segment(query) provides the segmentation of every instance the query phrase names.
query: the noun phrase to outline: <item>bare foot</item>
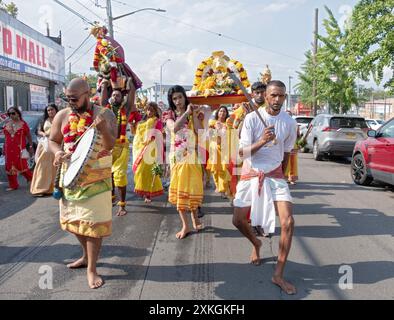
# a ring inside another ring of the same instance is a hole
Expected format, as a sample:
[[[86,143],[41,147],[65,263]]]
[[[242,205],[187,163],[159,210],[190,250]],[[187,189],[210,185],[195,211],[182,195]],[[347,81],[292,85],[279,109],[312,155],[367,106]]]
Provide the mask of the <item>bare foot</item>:
[[[188,236],[186,235],[188,235],[190,231],[189,229],[184,229],[184,228],[176,234],[176,238],[178,239],[182,239],[186,237]]]
[[[151,199],[147,198],[146,197],[144,201],[146,202],[144,203],[150,203],[153,201]]]
[[[261,240],[257,239],[259,244],[257,246],[253,246],[251,257],[251,264],[256,265],[254,266],[259,266],[261,263],[260,253],[260,249],[262,245],[262,244]]]
[[[289,295],[293,295],[297,293],[295,286],[290,283],[286,281],[282,278],[278,276],[273,276],[272,278],[272,282],[276,285],[280,287],[285,293]]]
[[[202,229],[203,226],[199,218],[198,217],[198,213],[196,212],[192,213],[191,215],[193,227],[197,232]]]
[[[83,257],[70,264],[67,264],[67,267],[71,269],[86,268],[88,263],[86,258]]]
[[[120,206],[116,215],[119,216],[123,216],[127,215],[127,212],[125,208],[121,207]]]
[[[89,287],[92,289],[96,289],[102,286],[104,283],[103,279],[96,273],[88,271],[87,275]]]

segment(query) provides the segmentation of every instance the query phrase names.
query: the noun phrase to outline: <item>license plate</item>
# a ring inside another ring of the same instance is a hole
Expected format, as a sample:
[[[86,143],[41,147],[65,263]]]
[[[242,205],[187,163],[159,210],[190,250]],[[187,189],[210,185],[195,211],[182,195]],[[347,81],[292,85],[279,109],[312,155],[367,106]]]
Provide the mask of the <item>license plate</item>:
[[[356,136],[356,134],[354,133],[346,133],[346,137],[350,139],[354,139]]]

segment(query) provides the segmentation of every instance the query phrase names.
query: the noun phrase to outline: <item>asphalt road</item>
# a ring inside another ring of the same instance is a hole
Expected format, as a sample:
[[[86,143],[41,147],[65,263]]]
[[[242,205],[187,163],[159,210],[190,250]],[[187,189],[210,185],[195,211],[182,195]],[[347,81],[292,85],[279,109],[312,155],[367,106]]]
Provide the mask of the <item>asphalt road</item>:
[[[64,264],[79,257],[81,252],[75,237],[59,229],[57,202],[50,198],[33,198],[29,196],[25,185],[17,192],[5,193],[6,184],[0,182],[0,299],[200,299],[394,299],[394,190],[382,186],[360,187],[351,182],[349,163],[342,160],[315,162],[310,154],[301,154],[299,159],[300,171],[300,182],[291,188],[295,202],[294,211],[296,225],[293,243],[286,269],[286,277],[298,287],[298,294],[289,297],[270,282],[274,266],[273,253],[277,254],[279,227],[272,241],[272,252],[267,238],[263,242],[263,265],[256,267],[248,263],[251,246],[231,224],[232,210],[227,201],[214,194],[212,190],[206,190],[203,221],[206,228],[198,234],[194,233],[181,241],[174,238],[180,224],[176,211],[166,201],[166,195],[148,206],[129,191],[128,216],[113,218],[113,235],[105,240],[98,268],[106,283],[100,290],[88,290],[85,270],[68,270]],[[43,275],[47,276],[52,272],[52,289],[42,288]],[[347,275],[345,290],[340,283],[340,277]]]

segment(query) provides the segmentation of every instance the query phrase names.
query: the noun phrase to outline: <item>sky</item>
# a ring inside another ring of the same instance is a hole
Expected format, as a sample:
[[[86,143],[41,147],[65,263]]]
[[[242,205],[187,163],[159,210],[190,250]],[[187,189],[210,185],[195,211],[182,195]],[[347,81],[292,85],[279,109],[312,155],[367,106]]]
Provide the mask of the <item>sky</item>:
[[[303,54],[312,47],[315,8],[319,8],[319,32],[323,32],[322,20],[328,17],[323,5],[328,6],[342,25],[358,0],[197,0],[112,0],[113,17],[148,7],[163,9],[167,12],[142,11],[114,22],[115,39],[123,46],[126,56],[126,61],[141,79],[145,88],[160,82],[160,70],[162,69],[162,83],[188,85],[193,83],[195,70],[200,62],[211,55],[212,51],[222,50],[231,58],[242,62],[252,83],[268,64],[274,79],[279,79],[288,84],[291,76],[291,86],[297,83],[297,73],[305,59]],[[65,50],[67,71],[71,62],[71,72],[81,74],[91,72],[95,39],[93,35],[71,58],[67,59],[89,34],[90,25],[52,0],[13,0],[19,10],[17,19],[46,35],[46,22],[50,24],[51,34],[56,37],[61,29]],[[105,23],[106,15],[106,0],[62,0],[63,3],[81,14],[89,20]]]

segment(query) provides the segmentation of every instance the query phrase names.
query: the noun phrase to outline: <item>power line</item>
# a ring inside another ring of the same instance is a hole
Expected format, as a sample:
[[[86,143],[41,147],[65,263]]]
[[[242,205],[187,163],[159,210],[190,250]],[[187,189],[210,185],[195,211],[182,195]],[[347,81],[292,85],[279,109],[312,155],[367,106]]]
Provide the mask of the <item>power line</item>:
[[[90,33],[77,48],[65,59],[65,63],[66,62],[82,47],[83,47],[83,45],[87,42],[90,37]]]
[[[73,20],[77,21],[74,19],[78,18],[76,16],[72,16],[68,18],[59,28],[61,31],[65,25],[69,25],[72,20]]]
[[[94,43],[89,49],[80,56],[79,57],[76,61],[75,61],[70,65],[72,66],[79,62],[81,62],[81,58],[82,58],[88,54],[93,48],[94,46],[95,48],[96,43]]]
[[[61,1],[57,0],[52,0],[63,7],[67,10],[71,12],[75,15],[82,19],[85,22],[92,25],[94,24],[86,18],[84,16],[77,12],[75,10],[64,4]]]
[[[262,47],[262,46],[255,44],[242,40],[236,38],[231,36],[204,28],[191,24],[175,18],[171,17],[167,15],[163,15],[158,13],[153,12],[149,12],[150,14],[157,15],[162,18],[176,22],[180,24],[182,24],[191,28],[195,29],[215,35],[224,38],[253,47],[257,48],[261,50],[270,52],[279,55],[283,56],[299,61],[305,61],[303,60],[284,53],[270,49]],[[137,7],[115,0],[111,0],[114,2],[127,6],[134,8],[138,8]]]
[[[186,51],[190,49],[186,48],[178,46],[170,45],[167,43],[165,43],[147,38],[135,33],[129,32],[131,31],[125,32],[124,29],[119,27],[120,26],[115,25],[116,29],[117,27],[117,32],[121,34],[133,36],[133,37],[138,39],[138,38],[143,40],[166,47],[179,50]],[[256,67],[265,67],[267,63],[258,63],[245,60],[243,60],[243,65],[248,65]],[[286,68],[294,70],[294,69],[289,66],[284,66],[273,63],[269,63],[269,65],[278,67],[279,68]],[[211,53],[202,53],[204,52],[198,54],[202,57],[207,57],[211,55]]]
[[[73,0],[76,2],[80,5],[86,9],[95,16],[103,22],[105,22],[105,20],[93,11],[92,10],[91,8],[86,7],[86,5],[85,5],[78,0]]]

